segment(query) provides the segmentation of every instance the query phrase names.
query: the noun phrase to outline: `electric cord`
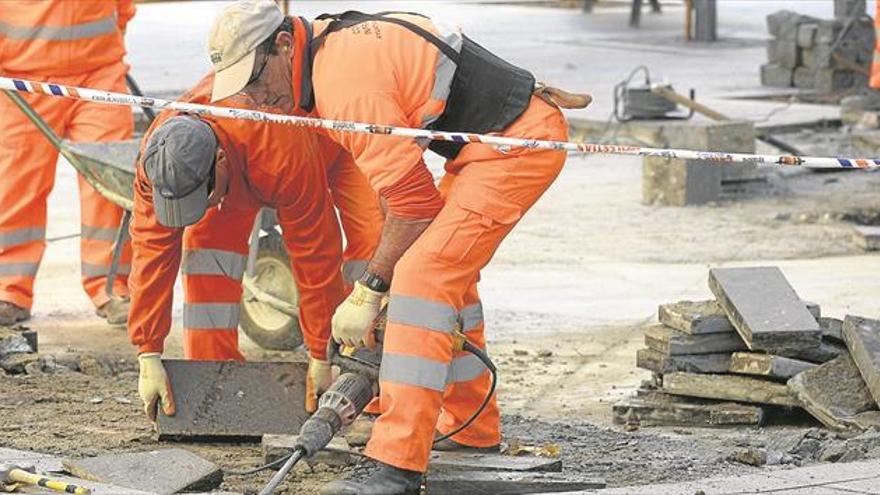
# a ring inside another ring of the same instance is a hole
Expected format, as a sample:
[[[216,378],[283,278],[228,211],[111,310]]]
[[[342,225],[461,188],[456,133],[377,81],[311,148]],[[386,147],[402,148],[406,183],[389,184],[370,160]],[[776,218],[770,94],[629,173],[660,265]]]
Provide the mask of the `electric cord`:
[[[435,439],[433,444],[446,440],[459,433],[472,424],[485,409],[494,394],[497,383],[497,370],[494,364],[483,349],[478,348],[465,339],[462,349],[474,355],[485,365],[492,375],[492,380],[490,388],[479,408],[474,412],[470,418],[457,428],[450,432]]]
[[[243,471],[224,471],[225,475],[234,476],[249,476],[275,467],[285,462],[290,458],[292,454],[286,454],[280,458],[268,463],[255,468]],[[326,447],[320,450],[323,451],[352,455],[358,457],[366,458],[367,456],[363,453],[352,450],[342,449],[331,447]]]

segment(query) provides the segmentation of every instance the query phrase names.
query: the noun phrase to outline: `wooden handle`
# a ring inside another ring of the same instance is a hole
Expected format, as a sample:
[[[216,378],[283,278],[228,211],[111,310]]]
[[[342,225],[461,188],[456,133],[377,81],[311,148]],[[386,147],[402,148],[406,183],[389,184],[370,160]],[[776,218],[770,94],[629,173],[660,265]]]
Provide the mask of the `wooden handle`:
[[[14,469],[9,472],[9,480],[15,482],[44,487],[56,491],[71,493],[78,495],[91,495],[91,489],[85,488],[59,481],[52,480],[43,476],[18,469]]]

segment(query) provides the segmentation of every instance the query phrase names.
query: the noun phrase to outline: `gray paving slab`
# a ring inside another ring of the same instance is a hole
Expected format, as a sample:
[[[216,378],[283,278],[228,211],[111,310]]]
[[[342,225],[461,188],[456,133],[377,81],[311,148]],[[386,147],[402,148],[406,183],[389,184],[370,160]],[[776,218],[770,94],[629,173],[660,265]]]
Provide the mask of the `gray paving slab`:
[[[70,476],[60,475],[51,475],[52,479],[71,484],[91,490],[91,495],[156,495],[156,493],[151,491],[146,491],[109,484],[86,480]],[[20,493],[46,495],[57,495],[64,492],[55,491],[40,487],[32,486],[21,488]]]
[[[556,473],[514,473],[475,471],[452,471],[450,472],[429,472],[426,485],[428,493],[443,495],[459,495],[463,494],[476,495],[503,495],[549,493],[556,493],[605,488],[606,484],[604,480],[596,478],[575,478]]]
[[[759,425],[763,423],[764,417],[764,410],[760,407],[731,403],[721,403],[699,404],[683,402],[662,400],[653,400],[649,398],[628,398],[614,405],[612,409],[614,424],[646,427],[659,426],[682,426],[705,427],[737,425]]]
[[[842,329],[843,321],[837,318],[825,317],[816,318],[822,331],[823,340],[830,340],[834,342],[843,342]]]
[[[729,371],[735,373],[749,375],[763,376],[768,378],[780,380],[787,380],[796,375],[818,365],[804,361],[769,354],[765,354],[744,352],[735,352],[731,357]]]
[[[562,460],[550,458],[533,456],[507,456],[499,454],[481,454],[461,452],[431,452],[429,460],[430,470],[435,471],[486,471],[509,472],[562,472],[563,468]]]
[[[660,374],[664,374],[679,371],[701,373],[723,373],[728,371],[731,357],[730,353],[676,355],[672,356],[650,349],[639,349],[637,353],[636,363],[639,368],[646,369]]]
[[[670,394],[721,400],[795,407],[801,404],[786,385],[763,379],[734,375],[679,373],[672,373],[663,376],[663,391]]]
[[[160,413],[158,427],[160,439],[203,437],[210,438],[258,438],[265,434],[287,434],[298,431],[308,416],[304,409],[306,362],[224,362],[164,360],[175,397],[177,411],[173,418]]]
[[[749,350],[746,345],[738,334],[733,332],[692,335],[685,334],[664,325],[654,325],[645,330],[645,343],[651,349],[669,355],[717,354]]]
[[[699,334],[722,333],[734,332],[735,330],[721,307],[713,299],[703,301],[682,301],[660,305],[658,309],[658,316],[660,323],[685,333],[695,335]]]
[[[222,471],[217,465],[183,449],[165,449],[156,451],[138,453],[112,454],[80,459],[64,459],[63,466],[73,475],[87,480],[160,494],[171,494],[183,491],[210,491],[219,486],[223,479]]]
[[[817,321],[807,309],[778,267],[747,267],[743,268],[718,268],[710,270],[709,287],[736,329],[750,348],[780,355],[796,357],[801,349],[819,346],[821,331]]]
[[[38,472],[48,473],[63,472],[64,468],[61,463],[61,458],[50,454],[41,453],[0,447],[0,464],[24,464],[33,465]]]
[[[859,371],[876,403],[880,405],[880,321],[861,317],[848,315],[844,320],[843,329],[844,340]]]
[[[856,415],[877,408],[852,358],[848,355],[845,355],[799,374],[789,380],[788,387],[811,415],[830,428],[842,429],[861,428],[854,419]]]

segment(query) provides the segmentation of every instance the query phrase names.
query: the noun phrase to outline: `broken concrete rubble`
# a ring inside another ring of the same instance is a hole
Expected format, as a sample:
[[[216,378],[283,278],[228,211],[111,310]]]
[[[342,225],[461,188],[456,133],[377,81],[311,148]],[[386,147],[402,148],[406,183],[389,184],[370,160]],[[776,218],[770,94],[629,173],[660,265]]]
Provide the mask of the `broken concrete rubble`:
[[[749,348],[789,357],[798,357],[804,349],[819,346],[821,331],[817,322],[777,267],[750,267],[746,268],[718,268],[709,270],[709,286],[732,323]]]
[[[771,381],[735,375],[729,375],[681,373],[672,373],[663,376],[663,391],[671,394],[712,399],[793,407],[800,406],[799,402],[785,385]]]
[[[85,479],[158,494],[171,494],[183,491],[210,491],[219,486],[224,475],[218,466],[188,451],[181,449],[166,449],[157,451],[125,454],[111,454],[81,459],[65,459],[62,463],[67,470],[75,476]]]
[[[862,429],[853,419],[860,413],[876,409],[876,405],[871,396],[852,358],[848,355],[843,355],[831,361],[801,373],[789,380],[788,387],[797,397],[809,413],[829,428],[845,430],[850,429]]]
[[[786,381],[797,374],[807,370],[816,366],[816,364],[774,355],[742,352],[735,352],[731,357],[729,371],[735,373],[749,375],[763,376],[768,378]]]
[[[27,353],[34,352],[27,338],[19,332],[7,327],[0,327],[0,358],[19,353]]]
[[[861,317],[848,315],[845,319],[843,325],[843,337],[858,370],[875,402],[880,406],[880,321]]]
[[[327,447],[333,450],[323,450],[319,452],[313,457],[305,460],[310,465],[324,464],[328,466],[343,467],[349,465],[352,459],[348,452],[351,451],[350,446],[344,438],[338,437],[334,437]],[[289,455],[293,450],[299,435],[281,435],[271,434],[262,436],[261,445],[263,457],[263,462],[266,464],[272,463],[283,457]]]

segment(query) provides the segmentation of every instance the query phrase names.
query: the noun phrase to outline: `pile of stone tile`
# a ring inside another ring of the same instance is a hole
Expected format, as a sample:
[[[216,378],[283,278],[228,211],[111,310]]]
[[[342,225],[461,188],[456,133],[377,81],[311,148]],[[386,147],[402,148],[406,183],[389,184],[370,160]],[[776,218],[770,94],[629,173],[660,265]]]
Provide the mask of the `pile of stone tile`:
[[[844,320],[822,317],[819,305],[802,301],[777,267],[711,269],[709,275],[709,286],[716,300],[696,302],[685,301],[659,306],[659,324],[645,331],[645,347],[637,352],[637,367],[653,371],[654,381],[614,406],[614,422],[628,426],[716,426],[742,424],[761,425],[769,413],[802,408],[828,427],[840,430],[863,430],[880,424],[880,321],[851,316]]]
[[[867,87],[867,74],[873,55],[875,36],[872,20],[865,16],[848,16],[843,12],[865,12],[864,0],[860,6],[849,6],[852,10],[847,11],[844,6],[836,7],[837,18],[829,20],[819,19],[783,9],[767,17],[768,30],[773,37],[768,43],[768,63],[761,66],[761,81],[764,86],[791,87],[816,90],[821,93],[832,93],[855,87]],[[835,0],[839,4],[853,4],[853,0]]]

